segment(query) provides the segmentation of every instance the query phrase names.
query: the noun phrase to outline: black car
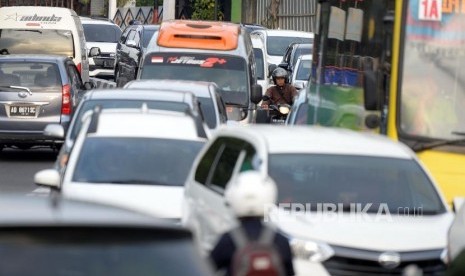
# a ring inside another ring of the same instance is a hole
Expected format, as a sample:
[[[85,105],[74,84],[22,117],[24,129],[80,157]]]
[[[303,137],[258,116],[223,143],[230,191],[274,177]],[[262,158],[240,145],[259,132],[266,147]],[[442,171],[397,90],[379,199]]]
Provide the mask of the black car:
[[[0,255],[1,260],[0,275],[86,275],[90,276],[115,275],[212,275],[211,268],[200,255],[190,231],[180,227],[168,220],[159,219],[116,207],[58,197],[36,197],[13,195],[1,195],[0,200]]]
[[[94,83],[83,83],[79,71],[71,58],[59,55],[6,55],[0,57],[0,150],[8,146],[26,149],[36,145],[47,145],[54,146],[58,143],[62,143],[63,139],[52,139],[43,134],[44,127],[50,123],[60,124],[66,130],[80,98],[85,91],[94,87]]]
[[[296,63],[298,59],[301,55],[308,54],[312,54],[313,48],[313,44],[305,43],[291,43],[288,47],[279,66],[285,69],[289,72],[289,76],[293,71]]]
[[[135,79],[140,65],[140,60],[144,55],[148,44],[154,33],[159,29],[159,25],[148,25],[134,24],[126,27],[121,36],[116,48],[116,52],[115,71],[114,76],[118,87],[121,87],[128,82]]]

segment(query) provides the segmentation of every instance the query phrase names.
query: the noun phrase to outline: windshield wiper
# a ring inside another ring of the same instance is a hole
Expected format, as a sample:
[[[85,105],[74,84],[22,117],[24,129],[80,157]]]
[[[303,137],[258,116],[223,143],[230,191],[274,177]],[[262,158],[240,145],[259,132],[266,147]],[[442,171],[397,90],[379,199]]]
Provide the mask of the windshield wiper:
[[[429,143],[422,143],[418,144],[418,143],[412,146],[412,150],[415,152],[420,152],[426,150],[431,149],[442,146],[449,145],[459,144],[465,142],[465,138],[461,138],[459,139],[441,140]],[[451,133],[455,134],[464,135],[457,132],[453,132]]]
[[[6,89],[17,89],[24,90],[30,94],[31,96],[32,94],[31,90],[27,87],[17,86],[12,85],[8,86],[8,85],[3,86],[4,85],[0,86],[0,90],[3,91],[9,91]]]
[[[164,183],[151,180],[133,179],[123,179],[113,180],[109,179],[111,180],[105,180],[99,181],[101,180],[95,181],[90,181],[88,182],[96,183],[100,183],[119,184],[126,184],[130,185],[137,184],[150,185],[169,186],[177,186],[169,183]]]

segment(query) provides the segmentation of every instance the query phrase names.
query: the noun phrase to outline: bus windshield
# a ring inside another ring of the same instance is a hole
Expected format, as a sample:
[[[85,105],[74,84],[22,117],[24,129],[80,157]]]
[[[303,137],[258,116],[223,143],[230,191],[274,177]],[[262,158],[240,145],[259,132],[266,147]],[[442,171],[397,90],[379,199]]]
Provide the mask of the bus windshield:
[[[244,59],[239,57],[226,56],[213,54],[173,53],[154,53],[146,57],[139,79],[159,79],[180,80],[203,81],[214,82],[223,90],[221,95],[226,104],[230,104],[244,106],[248,106],[248,91],[249,87],[248,83],[246,63]]]
[[[38,29],[0,29],[0,50],[2,54],[55,54],[62,55],[74,58],[75,56],[72,31],[66,30]]]
[[[425,137],[443,139],[455,139],[459,138],[454,132],[465,132],[465,123],[463,119],[465,114],[465,61],[465,15],[450,5],[439,5],[437,12],[422,8],[420,1],[409,1],[407,9],[405,33],[405,43],[403,51],[404,60],[401,69],[400,108],[400,134],[416,135]]]

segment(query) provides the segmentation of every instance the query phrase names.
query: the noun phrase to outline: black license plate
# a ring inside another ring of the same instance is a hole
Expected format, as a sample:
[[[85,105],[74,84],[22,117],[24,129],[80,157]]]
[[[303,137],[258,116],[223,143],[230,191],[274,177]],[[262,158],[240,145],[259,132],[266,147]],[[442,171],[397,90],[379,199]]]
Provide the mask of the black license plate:
[[[10,116],[32,117],[35,117],[36,113],[36,106],[10,106]]]

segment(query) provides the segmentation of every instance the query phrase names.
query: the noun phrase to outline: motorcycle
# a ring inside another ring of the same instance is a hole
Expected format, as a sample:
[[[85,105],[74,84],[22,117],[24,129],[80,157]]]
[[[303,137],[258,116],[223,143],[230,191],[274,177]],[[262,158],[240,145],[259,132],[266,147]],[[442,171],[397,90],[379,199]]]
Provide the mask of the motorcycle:
[[[267,109],[262,109],[258,110],[257,117],[257,123],[282,124],[285,124],[285,122],[290,111],[291,107],[289,104],[270,104]],[[263,101],[268,101],[270,98],[266,95],[262,97]]]

